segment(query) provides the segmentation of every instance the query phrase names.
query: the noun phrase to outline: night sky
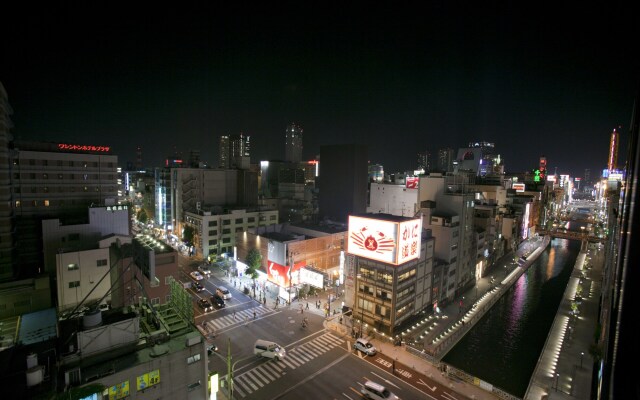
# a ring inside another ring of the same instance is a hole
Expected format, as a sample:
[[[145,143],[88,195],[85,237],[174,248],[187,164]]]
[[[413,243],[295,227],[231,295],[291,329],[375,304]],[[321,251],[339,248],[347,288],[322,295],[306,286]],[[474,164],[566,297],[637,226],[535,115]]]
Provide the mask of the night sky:
[[[508,172],[535,168],[540,154],[548,157],[548,170],[580,176],[590,167],[592,176],[605,167],[610,131],[620,124],[627,133],[638,80],[637,41],[630,8],[594,8],[578,2],[575,9],[517,9],[482,1],[482,8],[456,7],[445,1],[414,9],[406,4],[403,9],[363,7],[346,9],[338,3],[332,8],[292,6],[303,2],[260,8],[252,4],[231,7],[144,9],[67,6],[47,9],[13,10],[2,17],[0,75],[13,108],[14,138],[112,146],[122,165],[135,159],[135,146],[142,145],[144,166],[160,165],[175,150],[201,149],[201,158],[217,166],[218,136],[242,132],[252,136],[252,162],[284,158],[284,130],[294,120],[304,128],[304,157],[310,159],[319,153],[320,145],[355,142],[368,144],[371,162],[384,164],[386,173],[415,168],[417,151],[464,147],[471,141],[494,141]]]

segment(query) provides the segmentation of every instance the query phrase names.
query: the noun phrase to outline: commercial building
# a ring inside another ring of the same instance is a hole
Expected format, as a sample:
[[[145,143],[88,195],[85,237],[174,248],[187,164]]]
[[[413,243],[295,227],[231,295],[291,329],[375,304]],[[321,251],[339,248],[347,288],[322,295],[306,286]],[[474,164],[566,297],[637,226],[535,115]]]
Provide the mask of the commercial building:
[[[250,151],[251,147],[250,140],[250,136],[239,133],[241,134],[225,135],[221,136],[219,142],[219,168],[224,169],[238,168],[241,169],[248,169],[250,162]]]
[[[0,81],[0,281],[14,277],[14,229],[13,209],[11,205],[11,178],[12,174],[10,158],[9,143],[13,140],[9,129],[13,126],[10,117],[12,110],[8,102],[8,97],[3,85]]]
[[[303,130],[300,126],[295,123],[291,123],[286,129],[285,138],[285,161],[290,162],[298,163],[302,161],[303,139]]]
[[[256,227],[273,225],[278,223],[278,210],[264,210],[260,208],[242,209],[228,209],[224,210],[215,208],[208,210],[201,210],[197,212],[185,212],[185,224],[192,227],[194,231],[194,238],[195,254],[206,259],[215,260],[217,256],[227,253],[233,254],[234,248],[240,237],[247,231]]]
[[[360,329],[365,332],[372,330],[393,336],[417,314],[432,307],[432,280],[435,239],[422,230],[422,220],[418,218],[407,218],[384,214],[365,214],[357,216],[350,216],[347,246],[348,255],[345,267],[345,305],[353,309],[353,319],[365,322]]]

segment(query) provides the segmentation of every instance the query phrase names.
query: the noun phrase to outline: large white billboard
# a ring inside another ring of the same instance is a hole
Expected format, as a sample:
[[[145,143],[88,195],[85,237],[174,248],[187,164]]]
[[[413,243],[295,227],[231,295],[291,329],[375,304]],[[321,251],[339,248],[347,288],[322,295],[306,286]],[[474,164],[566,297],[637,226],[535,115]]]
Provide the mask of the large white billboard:
[[[350,216],[348,234],[348,253],[386,263],[397,265],[420,257],[421,219],[416,219],[400,222],[391,221],[369,218]]]

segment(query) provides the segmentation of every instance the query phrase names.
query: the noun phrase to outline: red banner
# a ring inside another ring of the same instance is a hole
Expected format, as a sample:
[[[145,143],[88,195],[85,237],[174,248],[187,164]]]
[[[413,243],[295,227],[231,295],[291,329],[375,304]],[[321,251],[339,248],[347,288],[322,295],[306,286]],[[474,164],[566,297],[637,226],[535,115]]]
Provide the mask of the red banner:
[[[406,188],[414,189],[418,189],[419,179],[418,177],[406,177]]]
[[[295,285],[299,283],[299,273],[298,271],[306,265],[305,261],[298,262],[294,265],[292,270],[290,274],[289,271],[290,267],[281,265],[272,261],[268,261],[267,268],[267,280],[279,286],[284,287],[288,287],[291,285]],[[289,279],[291,275],[292,281],[291,283]]]

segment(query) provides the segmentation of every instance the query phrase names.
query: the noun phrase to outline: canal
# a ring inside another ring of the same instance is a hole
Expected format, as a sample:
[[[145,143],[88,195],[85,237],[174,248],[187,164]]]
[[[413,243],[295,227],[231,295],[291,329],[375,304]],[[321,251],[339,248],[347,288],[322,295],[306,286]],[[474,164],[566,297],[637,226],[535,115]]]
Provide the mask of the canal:
[[[511,288],[444,358],[445,362],[521,398],[525,393],[548,334],[569,279],[580,249],[580,242],[563,239],[553,239],[549,246]]]

